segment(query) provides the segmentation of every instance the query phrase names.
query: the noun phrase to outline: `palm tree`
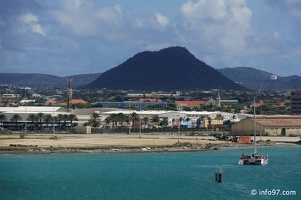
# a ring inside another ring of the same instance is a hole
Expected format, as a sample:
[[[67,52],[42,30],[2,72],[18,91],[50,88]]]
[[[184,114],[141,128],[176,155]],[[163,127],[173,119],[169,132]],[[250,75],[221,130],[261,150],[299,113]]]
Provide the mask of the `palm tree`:
[[[224,119],[224,118],[220,113],[216,115],[215,119],[219,120],[219,122]],[[221,123],[219,123],[219,124],[220,124]]]
[[[190,120],[190,118],[187,118],[186,120],[187,124],[187,129],[188,127],[188,123]]]
[[[17,127],[18,127],[18,121],[22,119],[22,117],[18,114],[14,114],[10,120],[15,122]]]
[[[166,126],[168,125],[168,119],[166,117],[164,118],[163,119],[160,123],[160,126],[163,126],[161,127]]]
[[[35,114],[29,114],[26,119],[27,120],[32,122],[33,123],[36,119],[36,118]]]
[[[68,119],[68,115],[67,114],[63,114],[62,118],[63,122],[62,126],[64,131],[65,130],[66,130],[67,123]]]
[[[72,114],[70,114],[69,116],[68,114],[68,119],[70,122],[72,127],[75,126],[77,125],[73,125],[73,121],[78,121],[78,119],[76,115]],[[77,124],[77,123],[76,122],[76,124]]]
[[[57,118],[58,116],[57,120],[58,119],[59,132],[60,130],[61,132],[61,122],[63,119],[63,114],[58,114]]]
[[[3,125],[3,121],[7,120],[7,118],[4,114],[0,114],[0,119],[1,125]]]
[[[26,119],[26,120],[31,121],[32,125],[32,127],[36,128],[35,123],[33,123],[37,120],[37,116],[34,114],[29,114]]]
[[[143,119],[144,125],[145,128],[146,126],[147,125],[149,121],[148,117],[144,117]]]
[[[116,126],[117,126],[118,118],[118,114],[112,114],[111,113],[110,118],[112,122],[113,127]]]
[[[98,113],[93,113],[90,117],[90,121],[89,119],[88,124],[92,126],[93,127],[98,127],[100,124],[100,117]]]
[[[232,123],[231,126],[233,124],[236,118],[236,115],[233,115],[232,118]]]
[[[159,122],[160,120],[158,116],[159,115],[156,115],[152,117],[152,121],[155,122]]]
[[[53,120],[52,118],[54,124],[53,125],[53,130],[54,132],[56,128],[55,127],[55,122],[58,122],[58,116],[53,116]]]
[[[105,118],[105,122],[108,126],[112,120],[111,116],[109,116]]]
[[[127,119],[128,117],[122,113],[118,113],[117,115],[117,119],[120,125],[124,125],[123,124]]]
[[[135,112],[134,112],[130,114],[130,116],[132,119],[132,127],[134,127],[135,123],[135,121],[139,120],[139,115]]]
[[[208,117],[208,126],[211,127],[212,120],[211,117]]]
[[[53,117],[49,114],[45,115],[44,114],[44,118],[43,116],[45,122],[47,123],[47,129],[49,125],[49,122],[53,120]]]
[[[204,117],[203,115],[197,119],[197,127],[199,128],[202,124]]]
[[[36,116],[39,122],[39,126],[40,128],[38,129],[42,130],[43,124],[42,123],[43,117],[44,119],[44,114],[42,113],[38,113]]]

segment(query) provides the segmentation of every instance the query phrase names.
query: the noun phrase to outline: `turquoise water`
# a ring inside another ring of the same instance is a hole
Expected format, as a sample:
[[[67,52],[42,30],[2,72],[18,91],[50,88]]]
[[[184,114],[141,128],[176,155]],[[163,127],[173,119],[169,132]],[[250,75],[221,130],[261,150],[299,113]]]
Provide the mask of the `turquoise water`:
[[[242,152],[242,148],[226,148],[219,151],[186,153],[154,153],[132,154],[87,154],[17,155],[0,155],[0,190],[1,200],[12,199],[77,199],[148,200],[160,199],[164,200],[212,199],[301,199],[301,146],[292,147],[265,147],[259,148],[259,153],[269,153],[269,164],[265,166],[240,166],[236,164]],[[251,195],[251,189],[260,190],[296,191],[296,195],[285,196],[281,195]],[[215,183],[215,172],[221,163],[223,171],[222,183]],[[251,152],[253,149],[245,148],[245,153]]]

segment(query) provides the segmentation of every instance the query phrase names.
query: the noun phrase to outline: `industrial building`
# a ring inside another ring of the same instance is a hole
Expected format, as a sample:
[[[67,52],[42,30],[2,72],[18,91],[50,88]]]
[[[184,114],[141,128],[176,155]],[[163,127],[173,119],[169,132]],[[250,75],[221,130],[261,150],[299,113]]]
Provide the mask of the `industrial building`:
[[[301,115],[301,91],[295,91],[291,92],[291,114],[294,115]]]
[[[254,133],[254,128],[255,130],[256,128],[256,133],[257,135],[268,136],[301,136],[301,116],[262,116],[260,117],[256,117],[255,120],[255,129],[254,127],[254,119],[253,117],[247,118],[236,123],[232,125],[232,134],[237,136],[248,135],[253,135]]]

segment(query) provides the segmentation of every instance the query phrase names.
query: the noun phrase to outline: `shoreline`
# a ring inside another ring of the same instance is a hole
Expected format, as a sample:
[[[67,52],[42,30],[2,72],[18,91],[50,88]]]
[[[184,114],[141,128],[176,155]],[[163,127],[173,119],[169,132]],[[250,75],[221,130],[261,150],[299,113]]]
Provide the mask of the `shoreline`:
[[[198,152],[219,150],[220,148],[235,147],[252,147],[252,143],[243,144],[236,142],[217,140],[210,136],[189,136],[181,135],[180,137],[176,135],[166,135],[162,134],[158,135],[145,135],[141,136],[133,134],[81,134],[30,134],[26,135],[26,138],[20,138],[20,135],[16,134],[2,134],[0,137],[0,155],[7,154],[88,154],[98,153],[102,154],[115,153],[148,153],[177,152]],[[300,138],[282,137],[267,137],[258,141],[258,146],[283,146],[300,145]]]
[[[172,145],[148,146],[101,146],[79,147],[52,147],[24,146],[20,146],[13,144],[17,146],[0,147],[0,155],[16,155],[47,154],[110,154],[133,153],[163,153],[190,152],[218,151],[222,148],[241,147],[252,147],[252,144],[225,143],[217,144],[210,144],[212,143],[204,144],[194,144],[189,142],[187,143],[176,143]],[[280,143],[259,144],[262,146],[297,146],[301,143],[291,142],[282,142]]]

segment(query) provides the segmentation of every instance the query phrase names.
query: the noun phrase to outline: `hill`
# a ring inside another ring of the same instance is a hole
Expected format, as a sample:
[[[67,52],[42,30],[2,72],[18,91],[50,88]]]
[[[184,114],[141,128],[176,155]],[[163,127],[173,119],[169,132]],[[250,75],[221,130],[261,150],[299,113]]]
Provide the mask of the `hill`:
[[[109,89],[138,90],[142,91],[163,90],[184,90],[207,89],[219,88],[237,90],[244,90],[247,89],[235,83],[218,72],[218,71],[199,60],[194,56],[184,47],[172,47],[153,52],[149,51],[142,52],[137,54],[120,65],[105,72],[101,76],[84,87],[88,89],[105,88]]]
[[[260,70],[248,67],[236,67],[234,68],[230,68],[218,69],[219,72],[223,74],[223,75],[245,87],[254,90],[278,91],[293,90],[301,90],[301,77],[299,76],[291,76],[285,77],[277,76],[277,80],[271,80],[271,75],[274,75],[271,73]]]
[[[91,74],[73,75],[75,76],[61,77],[52,75],[35,73],[0,73],[0,84],[7,84],[21,86],[26,86],[34,88],[66,88],[67,86],[67,78],[72,78],[73,82],[73,86],[76,87],[88,84],[89,83],[99,77],[101,73]]]

